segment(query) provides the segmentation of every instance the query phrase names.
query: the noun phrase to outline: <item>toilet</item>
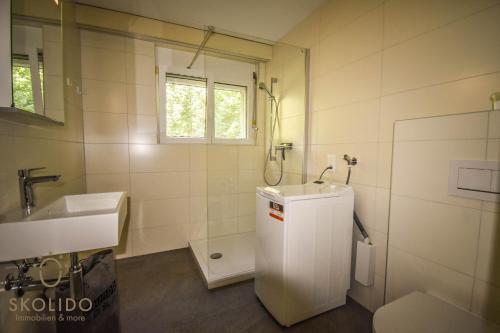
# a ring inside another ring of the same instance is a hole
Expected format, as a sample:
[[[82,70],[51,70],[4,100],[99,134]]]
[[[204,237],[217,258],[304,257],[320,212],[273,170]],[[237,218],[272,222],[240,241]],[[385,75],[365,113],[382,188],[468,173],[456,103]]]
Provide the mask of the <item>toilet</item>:
[[[470,313],[430,295],[415,291],[380,308],[375,312],[373,320],[373,333],[469,333],[481,333],[500,332],[500,327],[487,322],[476,315]]]

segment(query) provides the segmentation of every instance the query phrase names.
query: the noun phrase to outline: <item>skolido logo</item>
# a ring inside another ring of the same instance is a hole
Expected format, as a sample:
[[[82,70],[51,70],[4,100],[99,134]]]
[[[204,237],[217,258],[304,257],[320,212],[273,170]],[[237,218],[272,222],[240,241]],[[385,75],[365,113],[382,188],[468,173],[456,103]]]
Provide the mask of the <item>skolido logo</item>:
[[[82,298],[77,300],[70,297],[59,297],[55,299],[50,299],[47,297],[36,297],[34,298],[22,296],[20,297],[13,297],[9,299],[9,311],[16,313],[16,320],[21,321],[85,321],[86,318],[84,314],[92,310],[93,306],[91,298]],[[63,266],[58,259],[50,257],[42,260],[39,264],[39,280],[37,283],[46,288],[55,288],[59,286],[63,278]],[[57,266],[58,272],[56,279],[47,279],[45,276],[46,273],[44,268],[48,267],[51,262]],[[56,318],[56,313],[60,314]]]

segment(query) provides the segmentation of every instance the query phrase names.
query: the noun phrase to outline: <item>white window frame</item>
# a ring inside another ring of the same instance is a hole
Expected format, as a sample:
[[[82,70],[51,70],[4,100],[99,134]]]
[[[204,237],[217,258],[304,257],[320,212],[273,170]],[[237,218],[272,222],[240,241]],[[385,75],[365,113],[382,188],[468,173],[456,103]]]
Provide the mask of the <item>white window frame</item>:
[[[215,93],[215,89],[216,85],[226,86],[231,87],[239,87],[245,94],[244,108],[245,116],[245,131],[246,137],[244,138],[237,139],[217,138],[215,135],[215,99],[214,97],[213,112],[213,116],[214,120],[213,125],[214,132],[212,138],[212,142],[218,144],[252,144],[255,142],[251,136],[251,132],[252,110],[251,111],[252,104],[249,97],[249,90],[254,88],[246,85],[237,84],[233,83],[221,82],[215,82],[213,88],[213,93]]]
[[[203,69],[204,59],[204,55],[200,56],[194,66],[189,70],[183,66],[166,64],[162,58],[164,57],[171,61],[172,56],[165,56],[174,50],[163,48],[157,48],[158,88],[159,142],[168,144],[177,143],[227,144],[248,145],[255,144],[255,137],[252,132],[253,96],[255,92],[253,77],[249,76],[246,80],[236,79],[226,79],[219,74],[212,71],[206,71]],[[200,79],[206,79],[207,89],[206,119],[205,138],[176,137],[168,137],[166,131],[167,126],[166,107],[166,91],[165,87],[167,74],[176,75],[189,79],[189,77]],[[215,82],[222,85],[246,87],[246,138],[240,139],[233,139],[215,138],[214,117],[215,107],[214,100]],[[185,52],[188,56],[190,61],[193,53]]]

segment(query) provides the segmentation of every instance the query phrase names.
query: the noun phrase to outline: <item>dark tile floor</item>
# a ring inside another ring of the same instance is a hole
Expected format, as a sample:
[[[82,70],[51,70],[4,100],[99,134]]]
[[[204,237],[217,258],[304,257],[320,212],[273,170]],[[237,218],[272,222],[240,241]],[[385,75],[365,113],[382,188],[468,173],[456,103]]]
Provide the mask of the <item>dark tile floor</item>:
[[[371,332],[372,314],[350,298],[346,305],[295,325],[290,328],[281,327],[266,311],[255,295],[253,281],[248,281],[213,290],[208,290],[188,249],[182,249],[167,252],[125,259],[117,261],[117,277],[120,294],[122,333],[187,332],[217,333],[234,332],[325,332],[360,333]]]

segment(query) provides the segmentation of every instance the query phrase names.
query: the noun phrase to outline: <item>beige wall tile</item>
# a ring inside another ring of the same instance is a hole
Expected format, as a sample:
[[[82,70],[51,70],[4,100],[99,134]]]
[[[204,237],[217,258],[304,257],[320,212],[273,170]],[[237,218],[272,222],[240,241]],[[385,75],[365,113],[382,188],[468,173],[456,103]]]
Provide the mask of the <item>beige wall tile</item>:
[[[348,24],[380,5],[384,1],[378,0],[369,0],[351,1],[347,2],[336,0],[324,2],[325,3],[320,10],[320,35],[323,39],[327,35],[338,31]]]
[[[464,159],[477,160],[484,159],[486,147],[486,140],[453,140],[451,141],[402,142],[394,144],[394,158],[392,176],[392,193],[400,195],[407,196],[478,209],[481,205],[480,201],[476,200],[456,197],[448,195],[448,184],[449,160]]]
[[[85,154],[86,174],[108,174],[129,173],[129,153],[127,144],[85,144]]]
[[[397,122],[395,126],[394,139],[395,142],[406,141],[441,140],[466,139],[486,139],[488,123],[488,112],[478,112],[476,113],[417,119],[410,121],[405,121]]]
[[[190,174],[190,196],[203,196],[207,195],[207,172],[205,171],[191,171]]]
[[[352,185],[355,193],[354,205],[354,209],[362,223],[365,228],[369,228],[375,231],[376,222],[375,218],[376,198],[376,188],[372,186],[356,185]]]
[[[143,55],[151,57],[154,57],[155,55],[154,43],[152,42],[137,39],[131,38],[126,38],[126,50],[128,53],[137,54]]]
[[[225,145],[208,145],[207,148],[207,165],[209,171],[216,170],[236,170],[238,163],[238,148],[233,146]]]
[[[492,161],[499,161],[500,159],[500,139],[489,139],[488,141],[487,154],[487,158],[485,159]]]
[[[170,172],[168,173],[134,173],[130,174],[131,184],[131,195],[134,199],[145,200],[164,199],[178,197],[185,197],[189,196],[189,172]]]
[[[489,123],[488,138],[492,138],[499,139],[500,137],[500,111],[493,111],[489,113]]]
[[[88,46],[105,49],[117,51],[125,51],[125,38],[120,36],[98,32],[96,32],[85,30],[80,30],[81,42],[82,46]]]
[[[84,111],[104,112],[121,113],[127,113],[127,105],[125,83],[106,81],[84,79],[83,82],[83,105]]]
[[[237,229],[239,233],[255,231],[256,225],[255,213],[251,215],[243,216],[238,216],[237,221],[238,225],[238,229]]]
[[[381,104],[380,141],[392,141],[393,124],[395,120],[409,119],[423,117],[487,110],[490,108],[490,102],[484,92],[487,91],[494,91],[500,84],[500,73],[490,74],[433,86],[399,93],[382,97]]]
[[[490,9],[468,17],[437,30],[430,34],[425,34],[409,41],[398,45],[384,51],[384,61],[383,74],[384,78],[383,89],[384,94],[436,84],[483,74],[493,73],[500,69],[500,61],[497,55],[499,51],[499,43],[492,43],[498,36],[494,33],[500,29],[500,6],[496,6]],[[442,66],[442,60],[446,59],[446,66]],[[462,47],[467,44],[467,48]]]
[[[158,131],[157,120],[156,116],[144,115],[138,115],[128,114],[129,136],[129,143],[150,144],[156,144],[158,141]]]
[[[142,255],[152,253],[165,251],[187,247],[188,241],[189,226],[185,224],[173,224],[173,225],[151,228],[132,230],[132,247],[134,256]]]
[[[481,218],[481,224],[477,259],[476,278],[492,283],[500,287],[500,214],[483,211]]]
[[[263,168],[264,160],[264,150],[262,147],[250,146],[239,146],[238,149],[238,166],[239,170],[259,170]]]
[[[84,127],[85,143],[128,143],[128,127],[127,114],[102,113],[96,112],[86,112],[84,115]]]
[[[155,83],[155,61],[154,57],[147,56],[136,54],[127,53],[126,58],[126,77],[127,83],[133,83],[137,84],[153,86]]]
[[[209,196],[216,195],[233,194],[237,192],[238,182],[238,175],[236,170],[226,170],[228,171],[220,170],[210,170],[207,174],[207,193]],[[209,210],[213,207],[209,206]]]
[[[476,279],[475,281],[473,297],[471,311],[479,315],[496,324],[500,324],[500,319],[498,315],[500,311],[500,289],[496,286],[492,285]]]
[[[201,144],[197,145],[193,144],[194,145],[189,145],[190,159],[190,170],[206,170],[207,168],[207,146]]]
[[[354,61],[374,53],[381,50],[382,46],[383,24],[383,8],[380,6],[375,9],[368,12],[338,31],[327,36],[320,41],[319,66],[325,71],[336,69]]]
[[[87,193],[111,192],[120,191],[130,191],[129,178],[129,174],[92,174],[90,175],[86,175],[86,181]]]
[[[98,48],[90,47],[82,47],[82,79],[89,79],[104,80],[118,82],[125,82],[125,63],[126,65],[125,53]]]
[[[468,0],[456,2],[452,0],[430,1],[407,0],[403,1],[396,1],[392,0],[386,2],[384,8],[385,19],[384,22],[385,31],[384,38],[385,45],[391,45],[408,39],[452,22],[460,18],[492,5],[499,2],[495,0]]]
[[[130,226],[131,230],[176,224],[189,224],[189,198],[176,198],[161,200],[150,200],[150,201],[134,200],[132,197],[130,213]]]
[[[239,214],[237,209],[238,205],[238,197],[235,195],[212,195],[207,198],[208,216],[208,221],[221,221],[230,218],[234,218]]]
[[[156,92],[154,86],[145,85],[127,84],[126,87],[126,101],[127,105],[128,113],[135,114],[140,114],[151,115],[156,116]]]
[[[345,66],[333,72],[324,73],[313,80],[313,84],[316,88],[311,91],[312,97],[312,110],[317,111],[333,107],[375,98],[380,95],[381,75],[381,67],[382,55],[378,53]]]
[[[452,206],[416,199],[401,197],[394,194],[391,199],[391,224],[389,238],[390,245],[398,248],[422,258],[435,262],[457,271],[473,276],[475,267],[477,243],[479,233],[480,219],[481,214],[480,210]]]
[[[380,142],[377,146],[378,150],[377,169],[377,186],[384,188],[389,189],[391,184],[392,160],[392,154],[393,146],[392,142]]]
[[[238,195],[238,216],[253,215],[255,215],[256,199],[255,193],[241,193],[239,194]]]
[[[377,126],[379,117],[379,99],[372,99],[372,100],[354,103],[349,105],[316,112],[312,112],[312,144],[354,143],[365,142],[376,142],[378,138],[378,130]]]
[[[389,210],[390,190],[385,188],[376,188],[375,209],[375,230],[383,234],[388,234]]]
[[[389,250],[387,293],[390,299],[399,298],[413,291],[423,291],[464,309],[468,309],[471,301],[473,279],[468,276],[446,268],[443,266],[427,261],[392,247]]]

